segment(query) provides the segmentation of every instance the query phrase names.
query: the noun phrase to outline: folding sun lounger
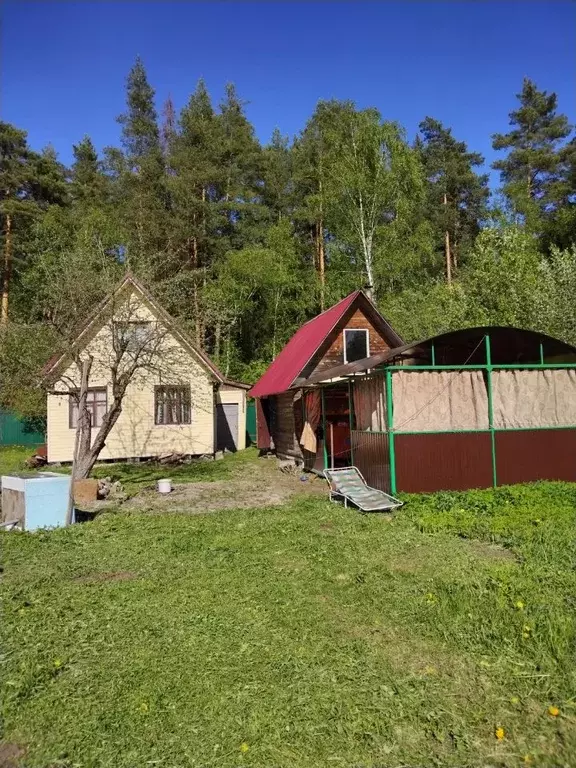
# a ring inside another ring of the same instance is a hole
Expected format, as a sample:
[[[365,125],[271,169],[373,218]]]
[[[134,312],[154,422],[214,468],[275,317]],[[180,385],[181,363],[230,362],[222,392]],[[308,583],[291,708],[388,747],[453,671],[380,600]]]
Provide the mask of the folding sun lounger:
[[[364,512],[379,511],[388,511],[403,505],[403,502],[380,490],[368,486],[364,478],[356,466],[335,469],[325,469],[324,473],[330,488],[330,501],[339,497],[343,498],[346,506],[350,502]]]

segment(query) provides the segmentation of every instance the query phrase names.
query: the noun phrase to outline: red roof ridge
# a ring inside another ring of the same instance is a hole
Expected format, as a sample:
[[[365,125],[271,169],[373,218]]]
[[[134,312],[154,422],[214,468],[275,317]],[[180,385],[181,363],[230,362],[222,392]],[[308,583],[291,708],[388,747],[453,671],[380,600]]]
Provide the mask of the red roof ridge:
[[[271,363],[266,371],[247,394],[253,397],[263,397],[281,393],[288,390],[337,324],[356,300],[361,297],[368,303],[380,320],[381,331],[385,325],[394,346],[404,343],[362,290],[356,290],[302,325],[300,327]]]
[[[356,290],[349,294],[345,297],[337,302],[333,305],[324,310],[317,315],[304,322],[301,327],[302,327],[317,320],[328,312],[330,312],[344,302],[355,299],[359,294],[364,294],[363,290]]]

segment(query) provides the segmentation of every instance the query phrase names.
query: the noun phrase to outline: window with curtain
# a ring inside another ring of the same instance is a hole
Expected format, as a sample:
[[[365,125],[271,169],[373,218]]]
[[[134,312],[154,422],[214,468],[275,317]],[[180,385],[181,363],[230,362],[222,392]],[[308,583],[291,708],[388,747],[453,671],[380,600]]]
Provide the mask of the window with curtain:
[[[160,425],[191,424],[191,390],[189,385],[187,386],[159,386],[155,387],[155,424]]]
[[[90,388],[87,393],[87,408],[90,414],[92,427],[98,428],[102,426],[104,416],[107,410],[107,392],[106,388]],[[78,420],[79,404],[79,389],[70,395],[69,402],[69,428],[76,429]]]

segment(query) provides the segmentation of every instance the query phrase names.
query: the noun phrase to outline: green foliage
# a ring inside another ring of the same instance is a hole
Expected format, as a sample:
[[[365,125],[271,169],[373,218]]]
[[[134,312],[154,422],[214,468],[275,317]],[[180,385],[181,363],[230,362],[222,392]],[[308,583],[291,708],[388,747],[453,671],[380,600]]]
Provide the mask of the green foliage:
[[[466,143],[455,140],[451,131],[435,119],[428,117],[419,126],[420,134],[415,145],[422,160],[427,180],[426,218],[433,227],[435,251],[445,256],[445,232],[449,233],[451,257],[454,268],[464,263],[478,233],[481,224],[487,216],[487,204],[489,195],[487,174],[480,174],[476,171],[485,161],[479,153],[469,152]]]
[[[540,766],[570,765],[576,746],[573,724],[575,681],[573,664],[575,575],[573,570],[576,497],[573,486],[557,483],[456,494],[410,497],[396,516],[360,515],[312,496],[280,507],[221,512],[217,515],[122,513],[102,515],[95,522],[37,534],[3,534],[4,738],[27,747],[26,764],[33,768],[59,763],[125,767],[157,761],[180,765],[184,753],[191,764],[211,755],[220,767],[245,765],[299,768],[323,765],[433,765],[456,768],[477,765],[517,766],[519,761]],[[238,476],[227,460],[219,462],[222,484],[233,495]],[[147,467],[131,467],[121,477],[146,476]],[[556,718],[547,713],[551,704],[560,710]],[[501,744],[496,737],[496,727],[505,729]]]
[[[72,169],[72,193],[76,202],[95,205],[104,203],[105,189],[105,178],[102,172],[101,163],[95,148],[89,136],[85,136],[78,144],[73,146],[74,162]]]
[[[43,366],[60,343],[60,339],[50,326],[41,322],[27,324],[8,322],[0,331],[0,408],[12,412],[20,417],[33,418],[46,416],[46,397],[44,389],[41,387]]]
[[[536,311],[543,329],[550,335],[564,339],[572,344],[576,344],[576,315],[573,308],[574,303],[573,298],[576,291],[576,244],[570,248],[563,250],[553,246],[549,257],[541,260],[539,274],[539,283],[538,290],[535,296]]]
[[[531,80],[525,77],[521,93],[517,94],[520,104],[519,108],[510,113],[510,125],[512,129],[508,134],[494,134],[492,147],[497,150],[509,150],[507,157],[494,163],[493,168],[500,170],[505,192],[515,211],[524,217],[529,228],[538,233],[542,231],[543,219],[549,214],[549,206],[554,203],[554,189],[562,156],[558,151],[559,143],[571,133],[566,115],[556,114],[557,104],[556,94],[538,90]]]
[[[508,325],[524,328],[533,327],[539,320],[533,316],[534,299],[538,291],[538,270],[540,261],[536,241],[531,234],[516,226],[494,226],[481,231],[471,255],[463,282],[469,299],[469,307],[472,314],[471,323],[479,325]]]
[[[508,152],[496,165],[502,172],[505,217],[488,206],[487,176],[479,172],[483,159],[436,119],[425,117],[412,147],[402,127],[387,120],[374,108],[358,108],[352,101],[320,101],[300,134],[292,140],[275,130],[268,145],[261,146],[235,87],[228,84],[221,102],[213,101],[201,79],[179,114],[169,97],[159,126],[154,89],[139,58],[128,74],[119,147],[107,147],[100,158],[88,135],[73,147],[74,165],[65,172],[51,147],[38,154],[28,147],[25,132],[0,122],[0,149],[3,282],[13,331],[27,345],[28,330],[43,322],[67,335],[88,313],[127,268],[138,275],[192,338],[232,376],[254,380],[302,323],[356,289],[365,287],[406,340],[476,323],[511,324],[542,329],[569,340],[575,339],[570,307],[574,269],[576,142],[563,115],[557,113],[556,96],[541,91],[525,80],[518,109],[511,114],[511,132],[494,137],[495,146]],[[445,286],[447,233],[453,283]],[[39,346],[30,339],[30,358],[35,360]],[[5,357],[15,354],[15,346],[6,345]],[[16,358],[6,368],[17,372]]]
[[[443,282],[435,282],[430,285],[414,288],[410,288],[388,297],[379,305],[382,312],[404,340],[422,340],[450,330],[454,330],[472,325],[474,321],[464,287],[460,282],[449,285]]]

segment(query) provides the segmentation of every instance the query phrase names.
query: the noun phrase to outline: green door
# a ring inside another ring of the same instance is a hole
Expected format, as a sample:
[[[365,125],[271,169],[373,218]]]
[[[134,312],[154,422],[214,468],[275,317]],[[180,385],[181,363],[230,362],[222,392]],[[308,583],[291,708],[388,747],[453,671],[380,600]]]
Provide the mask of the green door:
[[[257,442],[256,410],[256,404],[253,400],[247,403],[246,422],[246,429],[249,440],[246,442],[250,445],[255,445]]]

